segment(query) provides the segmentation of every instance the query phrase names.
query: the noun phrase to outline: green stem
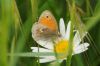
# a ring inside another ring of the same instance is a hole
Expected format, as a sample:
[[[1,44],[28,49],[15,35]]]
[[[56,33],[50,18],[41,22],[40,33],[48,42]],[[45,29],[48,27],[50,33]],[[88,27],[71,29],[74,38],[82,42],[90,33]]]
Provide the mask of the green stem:
[[[90,16],[92,14],[93,16],[93,11],[90,4],[90,0],[86,0],[86,6],[87,16]]]
[[[8,66],[8,62],[7,59],[8,61],[7,54],[8,49],[7,51],[8,46],[8,42],[10,38],[9,35],[10,25],[12,22],[12,10],[11,5],[12,7],[12,1],[10,0],[0,0],[0,66]]]
[[[14,50],[15,46],[14,48],[15,44],[15,36],[14,36],[12,41],[11,48],[11,52],[10,61],[10,65],[8,66],[13,66],[14,58]]]
[[[31,0],[31,4],[32,12],[32,21],[34,24],[37,20],[36,19],[38,16],[38,0]],[[39,62],[40,64],[39,57],[38,55],[38,61],[37,59],[38,63],[38,66],[40,66]],[[38,46],[38,53],[39,51],[39,44]]]
[[[71,66],[71,61],[73,49],[73,25],[75,13],[74,10],[75,12],[75,1],[73,0],[72,1],[66,0],[68,4],[69,8],[70,16],[71,21],[71,25],[70,29],[71,27],[70,33],[69,46],[68,55],[66,61],[66,66]],[[71,4],[71,2],[72,2],[72,3]]]
[[[32,12],[32,19],[35,23],[37,16],[38,18],[38,0],[31,0],[31,4]]]

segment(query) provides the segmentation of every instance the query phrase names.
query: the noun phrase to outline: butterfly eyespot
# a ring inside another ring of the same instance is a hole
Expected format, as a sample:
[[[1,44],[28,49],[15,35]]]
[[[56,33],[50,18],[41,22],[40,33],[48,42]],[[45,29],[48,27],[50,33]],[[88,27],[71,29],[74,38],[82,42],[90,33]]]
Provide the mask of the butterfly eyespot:
[[[47,28],[44,28],[40,29],[40,31],[41,33],[49,30]]]
[[[46,18],[50,17],[48,16],[47,14]]]
[[[38,30],[42,33],[43,31],[44,33],[43,29]]]

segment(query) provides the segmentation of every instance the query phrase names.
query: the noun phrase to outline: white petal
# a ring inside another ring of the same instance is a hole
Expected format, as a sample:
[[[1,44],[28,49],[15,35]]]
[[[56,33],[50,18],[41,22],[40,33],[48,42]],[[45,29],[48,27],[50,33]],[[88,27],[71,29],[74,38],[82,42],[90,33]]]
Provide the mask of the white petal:
[[[76,46],[74,47],[78,46],[81,41],[81,39],[83,39],[87,33],[87,32],[84,33],[80,35],[79,31],[77,31],[75,35],[73,40],[73,44]]]
[[[40,48],[36,47],[31,47],[33,53],[34,52],[53,52],[53,50],[45,49],[46,48],[42,48],[38,47]],[[41,57],[43,58],[48,57],[52,57],[50,56],[44,56],[46,55],[42,56],[40,55],[39,57],[38,55],[34,57],[38,57],[42,58]]]
[[[75,44],[75,47],[78,46],[81,41],[80,35],[78,31],[77,31],[74,37],[73,44]]]
[[[83,50],[83,49],[88,47],[90,45],[88,43],[84,43],[82,44],[81,44],[76,47],[74,47],[74,50],[77,50],[75,51],[79,50]]]
[[[66,59],[67,58],[62,59],[58,59],[54,56],[42,56],[42,59],[46,59],[49,60],[45,62],[47,62],[58,61],[56,62],[62,63],[64,59],[65,61]]]
[[[46,63],[52,61],[52,60],[45,58],[43,59],[39,59],[39,62],[42,63]]]
[[[65,37],[68,41],[70,37],[70,32],[71,22],[70,20],[68,23],[66,32]]]
[[[59,23],[60,33],[64,38],[65,35],[65,26],[63,18],[61,18]]]
[[[51,41],[41,40],[36,41],[38,44],[44,47],[49,49],[53,49],[54,47],[53,42]]]
[[[33,53],[34,52],[39,52],[37,51],[42,52],[51,52],[53,51],[48,49],[37,47],[31,47]]]
[[[45,63],[55,61],[57,59],[53,56],[48,56],[50,57],[47,57],[40,59],[39,60],[40,63]]]
[[[74,51],[72,55],[79,54],[87,50],[88,50],[88,48],[84,48],[84,50],[80,50]]]
[[[87,50],[89,45],[88,43],[85,43],[81,44],[76,47],[74,47],[73,54],[78,54],[83,52]]]

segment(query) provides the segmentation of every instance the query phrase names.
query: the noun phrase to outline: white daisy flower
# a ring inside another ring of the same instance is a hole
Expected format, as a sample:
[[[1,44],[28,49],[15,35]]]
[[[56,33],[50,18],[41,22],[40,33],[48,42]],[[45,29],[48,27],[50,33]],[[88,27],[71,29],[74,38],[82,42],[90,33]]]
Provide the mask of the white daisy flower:
[[[36,42],[45,48],[36,47],[31,47],[33,53],[34,52],[38,52],[38,48],[39,50],[39,52],[54,52],[54,50],[57,52],[55,53],[64,53],[63,56],[59,56],[59,58],[58,58],[60,61],[61,63],[61,61],[66,59],[68,52],[69,43],[70,31],[71,22],[69,20],[68,26],[67,24],[67,28],[65,31],[65,27],[64,20],[61,18],[59,23],[60,33],[62,37],[61,36],[60,40],[57,41],[56,44],[54,44],[53,43],[52,41],[47,41],[49,42],[40,40],[36,41]],[[78,54],[83,52],[87,50],[89,45],[89,43],[84,43],[80,44],[82,40],[81,40],[87,33],[87,32],[82,35],[82,37],[80,37],[80,35],[78,31],[76,31],[76,33],[73,39],[73,51],[72,55]],[[54,61],[56,60],[56,57],[54,56],[38,56],[43,58],[38,59],[40,60],[40,63],[44,63]],[[34,35],[32,35],[32,36],[34,40]],[[54,45],[55,45],[55,47],[54,49]],[[46,48],[47,48],[48,49],[44,49]]]

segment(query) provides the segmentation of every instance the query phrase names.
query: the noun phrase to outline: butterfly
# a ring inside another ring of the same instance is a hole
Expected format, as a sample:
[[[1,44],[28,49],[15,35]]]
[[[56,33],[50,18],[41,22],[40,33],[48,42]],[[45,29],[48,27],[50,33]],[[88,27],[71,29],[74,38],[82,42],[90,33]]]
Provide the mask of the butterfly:
[[[38,41],[36,40],[52,40],[52,38],[54,38],[55,36],[55,38],[59,36],[60,35],[58,30],[57,21],[56,20],[52,14],[49,10],[44,10],[46,11],[43,11],[39,18],[38,22],[34,23],[32,29],[32,38],[33,36],[34,40]]]

